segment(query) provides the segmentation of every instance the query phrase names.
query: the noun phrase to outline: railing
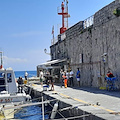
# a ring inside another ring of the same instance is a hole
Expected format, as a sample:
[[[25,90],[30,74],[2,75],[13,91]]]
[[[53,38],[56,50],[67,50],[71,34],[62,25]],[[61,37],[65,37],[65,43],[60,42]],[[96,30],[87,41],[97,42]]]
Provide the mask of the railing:
[[[61,7],[57,7],[57,13],[62,13],[62,11]],[[68,13],[68,7],[66,6],[64,6],[64,13]]]
[[[91,16],[83,21],[83,28],[85,29],[93,25],[94,21],[94,15]]]
[[[89,17],[83,21],[83,29],[85,29],[93,25],[94,23],[94,15],[93,15]],[[57,43],[58,42],[58,37],[55,38],[51,40],[51,45],[53,45]],[[66,34],[64,33],[60,35],[60,39],[59,40],[64,40],[66,38]]]
[[[58,42],[58,37],[51,39],[51,45],[53,45]]]
[[[58,35],[58,37],[54,38],[51,40],[51,45],[53,45],[56,44],[58,41],[61,41],[64,40],[66,38],[66,35],[65,32],[63,34]],[[59,37],[59,38],[58,38]]]

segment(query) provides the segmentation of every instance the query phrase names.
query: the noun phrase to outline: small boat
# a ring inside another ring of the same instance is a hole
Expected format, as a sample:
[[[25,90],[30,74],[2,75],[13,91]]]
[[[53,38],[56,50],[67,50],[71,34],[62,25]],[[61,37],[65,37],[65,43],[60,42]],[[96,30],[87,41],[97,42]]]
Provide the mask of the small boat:
[[[0,104],[3,103],[19,102],[21,102],[25,103],[25,102],[30,100],[31,97],[24,92],[24,89],[20,94],[18,91],[18,84],[16,80],[15,81],[15,76],[14,72],[12,68],[8,68],[6,69],[2,68],[1,70],[0,68]]]
[[[13,110],[14,112],[14,109],[6,110],[3,109],[6,107],[11,107],[11,108],[17,105],[21,104],[26,103],[26,102],[31,100],[31,96],[26,94],[24,90],[21,91],[23,92],[18,92],[18,84],[15,78],[15,75],[13,69],[11,68],[4,69],[2,66],[2,62],[1,62],[0,73],[0,120],[2,120],[2,118],[6,118],[10,118],[10,114],[8,117],[6,116],[6,112],[7,114],[12,113]],[[1,60],[2,61],[2,57]],[[21,87],[23,87],[22,85]]]

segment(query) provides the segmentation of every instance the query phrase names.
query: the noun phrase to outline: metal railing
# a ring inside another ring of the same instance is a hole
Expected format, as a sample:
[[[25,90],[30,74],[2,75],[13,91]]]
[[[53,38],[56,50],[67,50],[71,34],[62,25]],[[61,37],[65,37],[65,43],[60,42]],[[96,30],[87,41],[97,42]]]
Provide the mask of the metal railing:
[[[57,7],[57,13],[62,13],[62,11],[61,7]],[[64,6],[64,13],[68,13],[68,7],[66,6]]]
[[[58,37],[54,37],[56,38],[51,39],[51,45],[53,45],[57,43],[58,41]]]
[[[51,45],[53,45],[57,43],[58,41],[58,37],[51,39]],[[60,41],[64,40],[66,37],[66,33],[64,31],[64,33],[60,35]]]
[[[93,25],[94,23],[94,15],[93,15],[89,17],[83,21],[83,29],[85,29]],[[58,41],[58,37],[57,37],[53,39],[51,39],[51,45],[53,45],[57,43]],[[61,39],[59,40],[64,40],[66,37],[65,31],[62,35],[61,33]]]
[[[85,29],[93,25],[94,21],[94,15],[93,15],[89,17],[83,21],[83,28]]]

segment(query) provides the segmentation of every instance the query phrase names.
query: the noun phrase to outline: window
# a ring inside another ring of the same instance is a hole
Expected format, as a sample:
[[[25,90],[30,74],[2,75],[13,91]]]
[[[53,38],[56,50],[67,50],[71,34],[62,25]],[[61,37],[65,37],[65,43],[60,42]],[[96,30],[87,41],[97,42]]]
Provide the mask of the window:
[[[12,77],[11,73],[7,73],[7,81],[8,83],[12,82]]]
[[[0,78],[5,78],[5,73],[1,72],[0,74]]]
[[[0,72],[0,91],[6,90],[5,85],[5,73],[4,72]]]

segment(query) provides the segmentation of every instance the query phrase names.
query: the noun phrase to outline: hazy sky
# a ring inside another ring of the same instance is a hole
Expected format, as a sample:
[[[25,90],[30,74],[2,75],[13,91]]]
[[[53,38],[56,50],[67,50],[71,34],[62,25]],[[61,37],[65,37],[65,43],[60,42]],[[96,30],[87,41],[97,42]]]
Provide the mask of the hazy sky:
[[[3,51],[3,58],[4,62],[3,64],[4,68],[11,67],[16,71],[16,70],[20,71],[21,70],[36,70],[36,66],[41,63],[43,63],[50,59],[50,56],[44,53],[44,49],[46,48],[48,52],[50,51],[49,46],[51,45],[52,33],[51,35],[52,30],[52,26],[54,25],[55,37],[59,34],[58,31],[60,30],[57,28],[61,26],[62,18],[57,13],[57,7],[60,7],[63,0],[0,0],[0,51]],[[69,24],[70,26],[75,24],[80,21],[84,20],[94,14],[103,7],[107,5],[113,1],[114,0],[68,0],[69,13],[71,17],[69,19]]]

